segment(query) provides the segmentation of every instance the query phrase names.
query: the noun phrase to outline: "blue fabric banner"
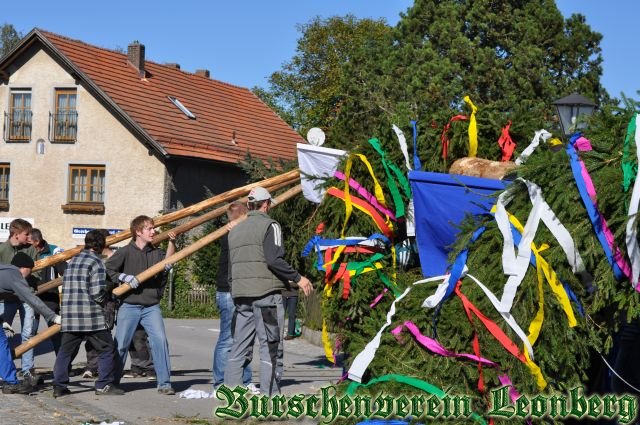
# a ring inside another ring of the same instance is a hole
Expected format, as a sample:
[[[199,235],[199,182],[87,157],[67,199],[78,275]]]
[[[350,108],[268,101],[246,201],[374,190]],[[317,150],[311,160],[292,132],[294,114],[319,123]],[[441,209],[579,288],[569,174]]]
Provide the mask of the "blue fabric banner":
[[[460,224],[466,215],[484,214],[488,213],[496,200],[494,193],[503,190],[509,182],[497,180],[449,174],[418,171],[410,171],[409,176],[414,197],[416,229],[416,235],[423,275],[427,277],[445,274],[448,266],[448,255],[459,231],[456,226]]]

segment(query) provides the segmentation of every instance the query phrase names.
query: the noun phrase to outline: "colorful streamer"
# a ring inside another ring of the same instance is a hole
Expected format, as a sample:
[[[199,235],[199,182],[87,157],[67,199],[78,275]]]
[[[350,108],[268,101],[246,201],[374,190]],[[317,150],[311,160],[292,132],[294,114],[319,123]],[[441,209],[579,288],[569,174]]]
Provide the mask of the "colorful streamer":
[[[510,161],[516,147],[516,143],[512,139],[509,132],[512,122],[508,121],[507,125],[501,129],[501,135],[498,140],[498,145],[500,146],[502,153],[501,161]]]
[[[617,280],[622,280],[625,276],[631,280],[631,270],[622,253],[616,245],[614,237],[604,217],[597,207],[597,195],[589,174],[583,162],[578,156],[574,144],[581,135],[578,133],[571,137],[570,142],[566,148],[570,159],[570,163],[574,179],[584,205],[588,213],[589,218],[607,259]],[[640,285],[635,288],[640,291]]]
[[[477,126],[476,115],[478,108],[474,105],[469,96],[464,96],[464,102],[470,107],[472,112],[470,116],[469,123],[468,131],[469,139],[469,157],[476,157],[477,153],[478,145],[478,133]]]

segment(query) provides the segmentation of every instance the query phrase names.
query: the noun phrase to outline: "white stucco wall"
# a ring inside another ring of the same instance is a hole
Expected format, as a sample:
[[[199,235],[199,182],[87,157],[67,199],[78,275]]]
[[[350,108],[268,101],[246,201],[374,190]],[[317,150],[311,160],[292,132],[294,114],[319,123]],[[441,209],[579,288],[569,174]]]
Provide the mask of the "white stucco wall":
[[[79,227],[127,228],[131,219],[140,214],[156,216],[163,206],[164,165],[155,157],[89,93],[81,86],[43,50],[38,50],[29,60],[11,73],[8,84],[0,84],[0,113],[3,119],[9,105],[9,89],[23,87],[31,89],[33,120],[31,139],[29,143],[15,143],[0,139],[0,162],[9,162],[11,167],[9,211],[0,212],[0,217],[16,217],[33,218],[35,226],[40,228],[48,241],[66,248],[83,243],[83,239],[72,238],[72,228]],[[68,198],[68,172],[70,164],[102,164],[106,166],[105,213],[101,215],[70,213],[64,213],[61,208]],[[77,91],[78,132],[77,141],[73,144],[50,143],[48,131],[49,111],[55,111],[54,88],[76,87]],[[36,151],[37,139],[45,139],[45,154],[40,156]]]

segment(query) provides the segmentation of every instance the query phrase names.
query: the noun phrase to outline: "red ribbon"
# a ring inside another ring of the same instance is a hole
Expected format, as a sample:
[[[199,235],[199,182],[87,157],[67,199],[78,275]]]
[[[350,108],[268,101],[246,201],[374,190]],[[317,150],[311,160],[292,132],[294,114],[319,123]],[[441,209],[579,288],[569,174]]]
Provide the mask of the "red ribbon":
[[[520,351],[518,347],[502,330],[497,324],[487,317],[472,303],[467,299],[465,295],[461,293],[460,288],[461,282],[459,281],[455,288],[455,292],[462,302],[468,317],[470,312],[473,312],[476,317],[478,317],[483,324],[487,329],[498,341],[506,350],[523,363],[526,364],[527,362],[524,356]]]
[[[468,116],[462,115],[457,115],[452,117],[449,121],[444,127],[441,135],[442,149],[442,155],[443,159],[447,159],[448,152],[448,148],[450,140],[447,134],[451,127],[453,122],[458,121],[466,120]]]
[[[516,147],[516,143],[512,139],[509,132],[512,123],[510,120],[505,127],[501,131],[501,135],[498,140],[498,144],[502,151],[502,161],[509,161],[512,157],[514,151]]]
[[[390,238],[392,237],[393,233],[385,221],[370,203],[352,194],[351,193],[350,197],[353,204],[359,209],[363,211],[373,219],[377,226],[382,232],[386,236]],[[328,189],[327,193],[342,200],[346,199],[345,198],[345,192],[334,187]]]

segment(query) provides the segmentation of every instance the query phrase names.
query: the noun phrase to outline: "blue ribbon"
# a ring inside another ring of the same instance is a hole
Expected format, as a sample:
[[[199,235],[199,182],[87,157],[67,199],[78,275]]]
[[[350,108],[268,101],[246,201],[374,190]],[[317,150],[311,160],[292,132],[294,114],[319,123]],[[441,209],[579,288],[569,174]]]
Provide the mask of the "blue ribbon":
[[[355,239],[351,238],[339,239],[324,239],[317,235],[312,237],[306,245],[302,252],[302,257],[307,257],[313,249],[315,249],[318,257],[317,264],[317,270],[324,271],[324,259],[320,248],[323,246],[355,246],[367,240],[377,240],[382,241],[385,245],[389,245],[391,242],[387,237],[379,233],[375,233],[365,239]]]
[[[413,154],[414,170],[418,171],[422,169],[422,167],[420,159],[417,152],[417,121],[415,120],[411,120],[410,122],[412,126],[413,140]]]
[[[582,176],[582,169],[580,164],[580,160],[575,149],[574,145],[576,141],[581,135],[581,133],[576,133],[570,138],[570,142],[567,146],[567,152],[569,156],[572,173],[577,187],[584,205],[588,213],[588,215],[598,240],[602,247],[616,279],[619,281],[625,278],[624,274],[615,261],[613,254],[609,246],[605,235],[602,230],[601,215],[589,196],[586,185]]]

